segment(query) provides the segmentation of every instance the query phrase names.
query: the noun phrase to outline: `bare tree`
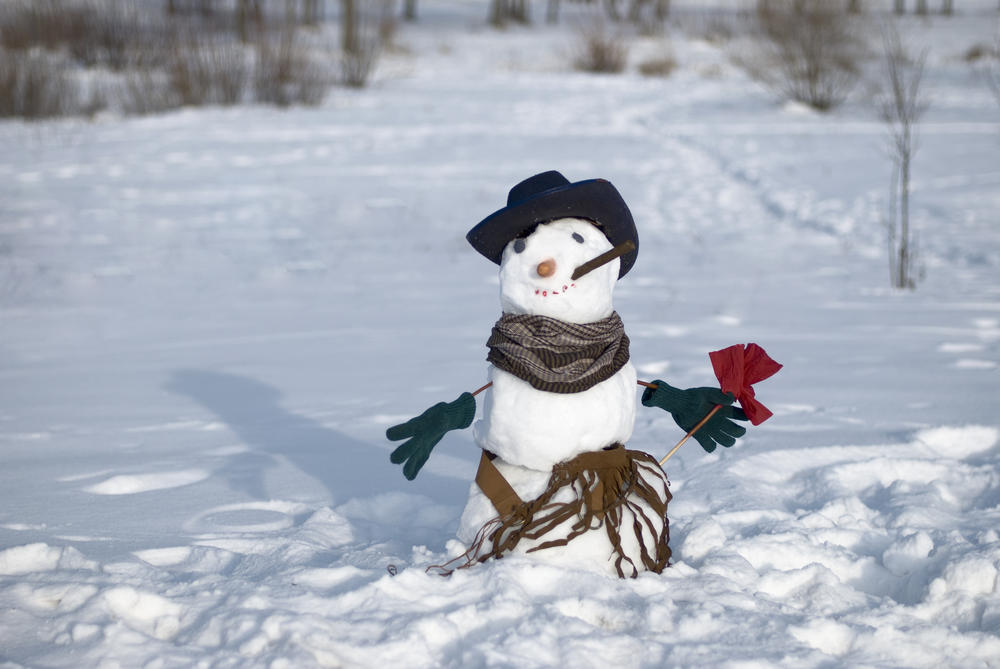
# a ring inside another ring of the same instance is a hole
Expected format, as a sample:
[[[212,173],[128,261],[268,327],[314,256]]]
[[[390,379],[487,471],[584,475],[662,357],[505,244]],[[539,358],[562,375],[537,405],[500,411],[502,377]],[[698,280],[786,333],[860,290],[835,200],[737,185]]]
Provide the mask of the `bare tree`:
[[[366,85],[374,71],[384,46],[390,42],[396,25],[396,4],[394,0],[367,0],[360,3],[356,0],[342,0],[341,27],[342,34],[340,59],[341,83],[353,87],[362,87]]]
[[[530,23],[530,10],[528,0],[490,0],[489,20],[492,25],[499,27],[504,25],[509,21],[513,21],[523,23]]]
[[[883,88],[877,99],[877,109],[880,117],[887,125],[889,133],[889,146],[893,161],[893,169],[888,226],[889,264],[891,284],[897,288],[915,289],[914,250],[909,219],[912,158],[916,150],[916,125],[928,106],[920,90],[927,51],[923,50],[918,57],[912,58],[908,55],[896,31],[888,27],[883,30]]]
[[[546,21],[551,24],[558,22],[559,6],[559,0],[548,0],[546,15]]]
[[[666,19],[669,13],[670,0],[631,0],[628,13],[628,17],[629,21],[636,24],[640,24],[643,20],[647,7],[652,8],[646,13],[647,17],[651,12],[651,19],[657,22],[661,22]]]
[[[324,0],[305,0],[306,4],[306,22],[311,25],[318,24],[325,12],[325,4]]]
[[[610,31],[603,21],[597,20],[588,25],[580,26],[575,47],[574,66],[581,71],[600,73],[619,73],[623,71],[627,63],[629,47],[628,42],[619,31]]]
[[[179,0],[166,0],[166,12],[171,15],[180,12],[193,12],[196,8],[205,17],[211,16],[214,12],[213,0],[197,0],[197,5],[195,0],[189,0],[186,2],[179,2]]]
[[[342,35],[341,42],[342,50],[347,53],[357,53],[360,47],[359,38],[359,17],[355,0],[341,0],[342,9],[340,18]]]
[[[1000,34],[998,32],[993,50],[992,57],[988,58],[985,65],[982,68],[982,73],[987,85],[995,97],[998,104],[1000,104]]]
[[[914,13],[918,15],[926,15],[930,12],[927,0],[916,0],[915,5]],[[942,0],[941,7],[941,15],[952,15],[954,12],[954,0]],[[895,14],[900,15],[905,14],[905,0],[893,0],[893,10]],[[853,7],[858,0],[849,0],[849,6]]]
[[[788,98],[802,102],[818,110],[829,110],[844,101],[860,76],[861,66],[867,47],[861,22],[827,0],[766,0],[758,3],[757,17],[763,38],[758,46],[743,62],[750,74]]]
[[[298,0],[285,0],[285,23],[290,24],[294,24],[300,22],[306,25],[313,26],[317,25],[320,20],[320,16],[323,10],[321,0],[301,0],[301,14],[300,16],[297,8]],[[260,0],[253,0],[259,4]],[[240,0],[242,3],[246,0]]]
[[[250,41],[252,27],[259,31],[263,22],[263,16],[261,4],[261,0],[237,0],[236,9],[236,19],[237,29],[241,40],[246,43]]]
[[[405,0],[403,14],[403,18],[408,21],[415,21],[417,18],[417,0]]]

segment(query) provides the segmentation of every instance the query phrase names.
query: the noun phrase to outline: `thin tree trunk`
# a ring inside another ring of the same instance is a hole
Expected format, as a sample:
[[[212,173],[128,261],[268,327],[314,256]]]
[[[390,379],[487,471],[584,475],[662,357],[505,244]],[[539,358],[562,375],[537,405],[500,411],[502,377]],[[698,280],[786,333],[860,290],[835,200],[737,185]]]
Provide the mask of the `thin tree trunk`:
[[[342,0],[341,24],[342,36],[342,50],[348,53],[356,53],[359,51],[358,30],[358,22],[357,9],[355,0]]]
[[[920,15],[928,15],[928,7],[927,0],[916,0],[915,7],[915,14]]]
[[[668,17],[670,9],[670,0],[656,0],[655,16],[659,20],[664,20]]]
[[[901,15],[905,13],[905,0],[894,0],[894,14]]]
[[[417,18],[417,0],[406,0],[404,6],[404,12],[403,16],[405,20],[410,21],[415,21]]]
[[[260,4],[261,0],[237,0],[236,5],[236,20],[237,28],[241,41],[245,43],[250,42],[251,25],[255,28],[259,29],[263,21],[262,9]]]
[[[303,0],[303,15],[302,20],[307,25],[314,26],[319,23],[319,0]]]
[[[530,12],[528,4],[528,0],[514,0],[515,4],[515,19],[522,23],[530,23]]]
[[[638,23],[641,17],[642,9],[644,2],[643,0],[632,0],[628,13],[628,20],[633,23]]]
[[[558,22],[559,6],[559,0],[548,0],[546,17],[546,21],[551,24],[554,24]]]
[[[898,281],[897,272],[897,242],[898,200],[900,173],[899,161],[895,160],[893,162],[890,184],[889,207],[889,219],[887,225],[888,262],[890,279],[890,285],[895,287]]]
[[[496,27],[501,27],[511,20],[523,23],[530,23],[530,10],[527,0],[491,0],[489,14],[489,22]]]
[[[941,14],[949,16],[953,14],[953,0],[943,0]]]
[[[910,157],[909,140],[907,136],[905,148],[901,157],[900,170],[900,230],[898,268],[898,275],[899,279],[897,287],[902,288],[911,288],[910,269],[909,223]]]
[[[915,289],[914,255],[909,220],[912,157],[915,150],[915,126],[927,106],[919,92],[926,55],[926,49],[916,60],[911,59],[902,48],[898,34],[893,29],[882,33],[885,53],[885,90],[879,103],[879,114],[887,124],[889,129],[894,168],[890,202],[890,220],[889,241],[892,251],[889,259],[893,286],[899,289]]]
[[[252,0],[237,0],[236,13],[237,30],[241,41],[244,43],[249,43],[249,10],[248,3]]]
[[[860,0],[849,0],[847,10],[850,13],[855,14],[860,13],[861,9],[861,4]]]

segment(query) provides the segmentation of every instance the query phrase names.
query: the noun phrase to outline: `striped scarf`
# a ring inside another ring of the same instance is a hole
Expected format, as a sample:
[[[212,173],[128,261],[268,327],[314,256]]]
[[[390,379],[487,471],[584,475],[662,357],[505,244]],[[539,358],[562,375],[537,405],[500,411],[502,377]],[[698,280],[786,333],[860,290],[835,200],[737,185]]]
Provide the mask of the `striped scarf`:
[[[538,315],[515,315],[504,313],[495,325],[487,344],[490,351],[486,359],[498,368],[508,372],[527,382],[538,390],[560,393],[575,393],[584,391],[609,378],[619,371],[629,359],[629,342],[619,315],[615,312],[608,318],[589,324],[576,324]]]

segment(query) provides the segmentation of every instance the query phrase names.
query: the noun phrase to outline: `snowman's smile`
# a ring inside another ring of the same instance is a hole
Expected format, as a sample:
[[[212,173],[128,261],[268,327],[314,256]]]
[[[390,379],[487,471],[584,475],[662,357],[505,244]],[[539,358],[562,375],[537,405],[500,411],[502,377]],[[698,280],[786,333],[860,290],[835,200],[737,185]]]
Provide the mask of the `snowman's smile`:
[[[546,297],[559,295],[566,292],[570,289],[575,287],[575,283],[561,285],[561,289],[545,288],[539,288],[535,290],[535,295],[545,298]]]

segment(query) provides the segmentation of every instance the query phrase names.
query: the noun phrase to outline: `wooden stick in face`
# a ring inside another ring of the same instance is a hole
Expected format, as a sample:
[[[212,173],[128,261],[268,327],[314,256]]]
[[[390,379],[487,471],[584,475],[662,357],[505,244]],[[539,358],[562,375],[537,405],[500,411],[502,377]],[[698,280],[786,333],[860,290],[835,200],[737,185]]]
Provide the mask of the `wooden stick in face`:
[[[630,240],[626,240],[608,251],[584,263],[576,268],[571,276],[574,281],[597,268],[604,265],[618,257],[635,249],[635,244]]]

